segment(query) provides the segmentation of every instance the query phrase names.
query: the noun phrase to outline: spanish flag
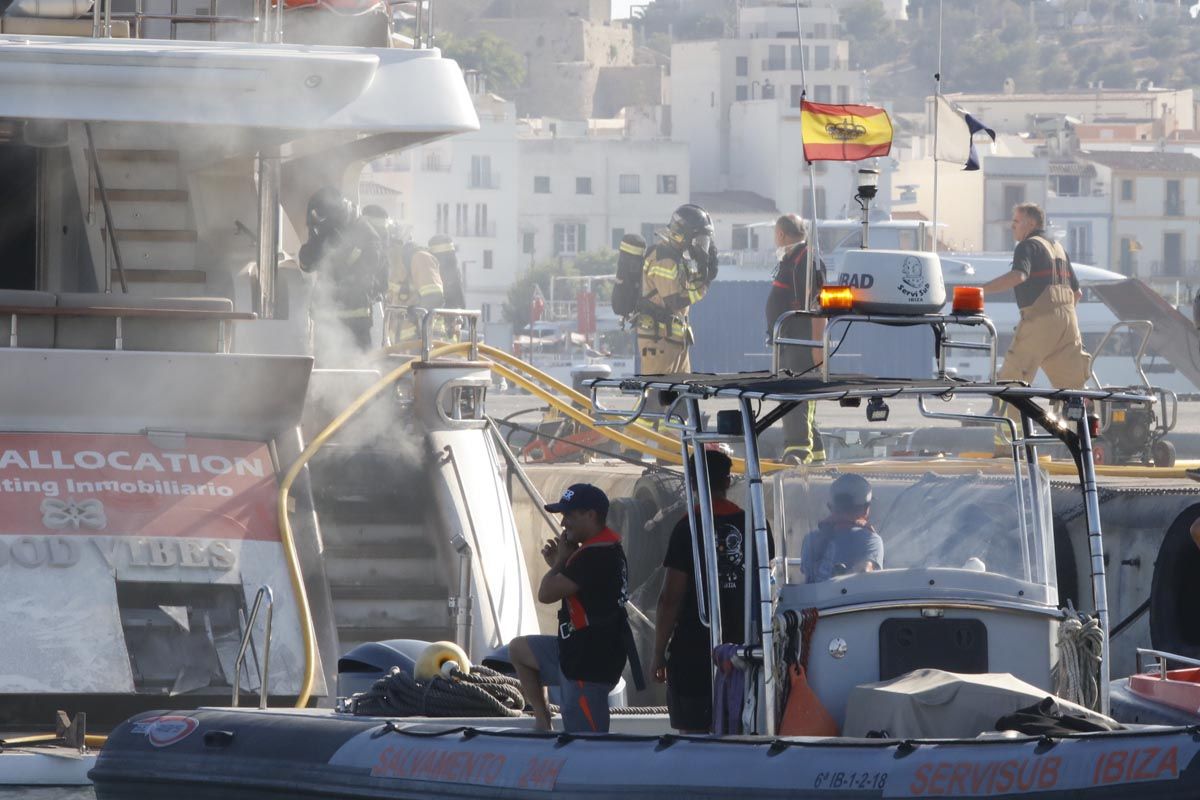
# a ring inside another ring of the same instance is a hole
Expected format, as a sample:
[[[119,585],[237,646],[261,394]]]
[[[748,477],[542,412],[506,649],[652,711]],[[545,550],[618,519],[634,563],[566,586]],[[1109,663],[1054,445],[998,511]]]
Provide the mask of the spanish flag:
[[[889,117],[883,109],[865,105],[837,105],[821,104],[803,101],[801,111],[801,128],[804,156],[807,161],[854,161],[889,155],[893,132]]]

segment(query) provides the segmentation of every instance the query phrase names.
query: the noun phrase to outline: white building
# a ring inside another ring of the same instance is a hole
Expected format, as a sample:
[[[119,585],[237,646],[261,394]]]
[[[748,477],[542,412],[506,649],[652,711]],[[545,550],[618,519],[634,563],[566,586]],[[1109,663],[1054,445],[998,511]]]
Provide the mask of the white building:
[[[1048,158],[1036,155],[1005,157],[988,157],[983,160],[983,250],[988,251],[1011,250],[1014,245],[1011,229],[1012,211],[1015,205],[1028,202],[1036,203],[1045,210],[1049,170]],[[945,198],[950,202],[954,202],[953,198]]]
[[[1177,282],[1184,286],[1195,287],[1200,283],[1200,158],[1188,153],[1095,151],[1079,155],[1111,176],[1107,181],[1112,212],[1112,231],[1109,246],[1112,258],[1111,268],[1154,284],[1161,290],[1171,290]]]
[[[581,252],[615,249],[626,233],[637,233],[653,243],[656,230],[666,226],[674,209],[690,200],[687,145],[666,139],[658,125],[643,125],[632,108],[627,118],[578,122],[544,119],[522,120],[520,133],[519,248],[522,268],[553,258],[569,259]]]
[[[799,112],[802,88],[800,64],[806,64],[807,98],[813,102],[842,103],[861,101],[861,77],[848,66],[848,43],[841,38],[837,9],[828,4],[801,8],[804,45],[798,44],[795,7],[763,5],[738,9],[738,38],[673,44],[672,48],[671,79],[672,139],[689,143],[693,187],[697,191],[745,190],[770,198],[782,211],[802,209],[801,189],[806,185],[799,132]],[[852,169],[841,167],[828,169],[829,178],[820,180],[825,189],[824,210],[818,198],[817,216],[838,215],[845,204],[845,188],[853,186]]]
[[[947,99],[960,105],[980,120],[998,132],[1015,133],[1031,130],[1037,119],[1067,115],[1087,125],[1109,122],[1160,121],[1170,130],[1179,129],[1189,130],[1195,127],[1195,100],[1193,89],[1174,90],[1159,88],[1136,90],[1107,90],[1102,89],[1038,94],[1021,93],[981,94],[958,93],[946,94]],[[932,97],[926,99],[926,115],[932,128],[934,101]]]
[[[479,89],[473,95],[481,130],[386,157],[369,166],[360,185],[361,203],[377,202],[409,229],[416,241],[423,243],[436,234],[448,234],[454,239],[465,282],[468,307],[482,309],[484,321],[499,321],[501,306],[520,268],[517,218],[518,172],[517,123],[514,103]],[[377,186],[389,187],[399,194],[383,194]],[[468,75],[469,81],[482,90],[476,76]]]

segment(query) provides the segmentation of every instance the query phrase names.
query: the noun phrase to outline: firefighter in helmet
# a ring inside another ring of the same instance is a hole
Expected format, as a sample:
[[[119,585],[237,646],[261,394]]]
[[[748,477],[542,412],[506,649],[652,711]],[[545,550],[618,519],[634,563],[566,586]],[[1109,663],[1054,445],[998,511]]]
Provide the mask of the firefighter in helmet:
[[[313,316],[317,324],[316,341],[318,360],[327,362],[339,359],[339,338],[323,326],[336,320],[349,335],[350,343],[361,352],[367,352],[372,346],[372,305],[382,297],[386,284],[386,265],[383,240],[370,223],[359,216],[355,205],[334,187],[328,186],[317,191],[309,200],[306,217],[308,237],[298,253],[301,268],[306,272],[318,272],[318,288],[314,298]]]
[[[436,258],[426,249],[405,238],[396,222],[390,219],[385,209],[377,205],[369,205],[363,208],[363,214],[381,234],[387,243],[386,251],[388,268],[387,299],[389,307],[399,307],[389,314],[387,332],[389,343],[406,346],[407,350],[419,345],[420,331],[420,315],[403,309],[420,309],[431,310],[443,306],[443,287]]]
[[[689,350],[693,337],[688,318],[690,306],[702,299],[717,272],[717,255],[711,219],[705,209],[693,204],[686,204],[676,209],[660,242],[647,251],[643,265],[642,293],[635,312],[635,327],[641,374],[670,374],[691,372]]]

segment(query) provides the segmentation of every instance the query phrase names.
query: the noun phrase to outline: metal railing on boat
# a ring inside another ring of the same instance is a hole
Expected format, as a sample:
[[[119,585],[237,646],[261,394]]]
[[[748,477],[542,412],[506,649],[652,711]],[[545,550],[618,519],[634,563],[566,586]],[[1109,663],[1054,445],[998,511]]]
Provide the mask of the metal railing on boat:
[[[237,657],[234,664],[234,673],[232,683],[232,706],[236,708],[239,704],[241,670],[244,664],[247,651],[251,643],[254,624],[265,599],[267,609],[265,623],[262,665],[259,673],[260,689],[259,709],[267,709],[270,649],[273,615],[273,593],[269,585],[264,584],[258,589],[249,615],[246,622]]]

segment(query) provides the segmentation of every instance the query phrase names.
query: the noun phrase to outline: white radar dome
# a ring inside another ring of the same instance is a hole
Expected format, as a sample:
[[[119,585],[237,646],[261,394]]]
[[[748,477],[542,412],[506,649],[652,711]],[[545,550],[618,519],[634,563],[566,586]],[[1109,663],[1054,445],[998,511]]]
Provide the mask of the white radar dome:
[[[939,312],[946,303],[946,293],[939,257],[934,253],[914,251],[882,250],[850,250],[845,252],[840,267],[840,274],[826,276],[826,284],[852,287],[855,311],[894,314],[926,314]]]

